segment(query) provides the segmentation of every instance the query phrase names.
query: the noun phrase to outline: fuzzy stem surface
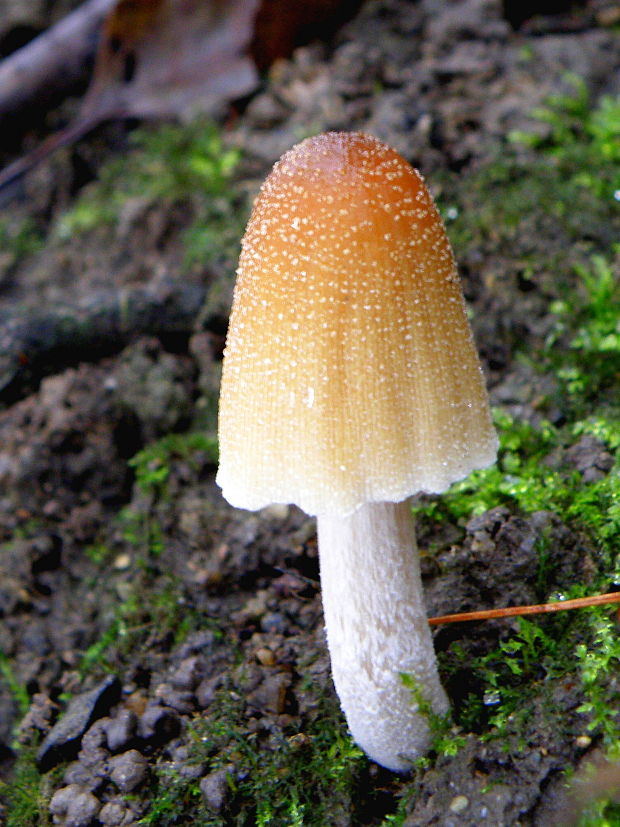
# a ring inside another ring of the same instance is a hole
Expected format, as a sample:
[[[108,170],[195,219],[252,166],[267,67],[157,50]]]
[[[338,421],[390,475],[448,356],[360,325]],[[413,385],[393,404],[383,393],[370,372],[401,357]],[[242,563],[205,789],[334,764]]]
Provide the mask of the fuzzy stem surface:
[[[393,771],[406,772],[414,760],[428,749],[430,734],[428,716],[421,711],[411,688],[405,685],[401,674],[411,675],[417,691],[438,715],[445,713],[449,705],[437,672],[436,659],[424,604],[413,516],[408,502],[396,503],[368,503],[347,517],[319,515],[317,521],[322,593],[326,630],[334,683],[353,738],[371,759]]]

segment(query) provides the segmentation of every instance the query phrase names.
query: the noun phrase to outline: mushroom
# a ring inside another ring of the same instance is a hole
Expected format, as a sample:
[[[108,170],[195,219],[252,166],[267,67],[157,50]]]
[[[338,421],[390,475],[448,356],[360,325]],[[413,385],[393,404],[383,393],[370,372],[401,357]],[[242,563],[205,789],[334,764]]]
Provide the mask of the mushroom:
[[[449,705],[440,681],[425,611],[410,497],[417,492],[441,493],[453,482],[495,461],[497,446],[483,376],[469,326],[454,259],[441,219],[420,174],[393,149],[367,134],[327,133],[303,141],[280,159],[260,189],[243,239],[223,367],[219,421],[220,459],[217,481],[229,503],[252,511],[273,503],[294,503],[316,518],[324,615],[334,683],[353,738],[372,759],[393,771],[405,771],[429,746],[429,709],[443,715]]]

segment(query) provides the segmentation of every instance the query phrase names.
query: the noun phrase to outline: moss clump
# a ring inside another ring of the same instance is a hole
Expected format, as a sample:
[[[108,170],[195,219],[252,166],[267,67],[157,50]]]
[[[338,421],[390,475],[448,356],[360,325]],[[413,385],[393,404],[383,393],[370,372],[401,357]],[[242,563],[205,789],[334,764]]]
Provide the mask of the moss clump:
[[[305,720],[302,732],[277,725],[257,729],[247,717],[242,692],[232,684],[221,690],[209,708],[207,717],[193,722],[187,734],[193,747],[192,761],[205,765],[207,773],[228,767],[229,794],[225,810],[219,814],[209,813],[202,803],[198,782],[185,780],[164,768],[160,771],[152,796],[151,809],[141,823],[165,826],[183,823],[183,817],[207,827],[223,827],[227,825],[253,825],[321,827],[338,822],[338,813],[353,813],[367,793],[358,788],[366,763],[363,753],[352,742],[346,732],[335,700],[323,698]]]
[[[186,267],[235,257],[247,209],[244,200],[233,187],[232,178],[240,157],[238,150],[225,147],[219,128],[202,118],[186,124],[168,124],[135,130],[130,137],[131,150],[126,157],[110,160],[101,170],[98,181],[88,186],[71,209],[61,217],[56,228],[56,235],[63,240],[80,233],[90,232],[101,225],[115,224],[130,201],[147,205],[182,206],[190,217],[183,234]]]
[[[502,411],[494,412],[501,445],[497,464],[455,485],[442,498],[426,498],[417,509],[420,521],[465,524],[470,517],[501,505],[526,516],[543,510],[557,514],[586,548],[590,563],[587,582],[577,582],[558,596],[547,537],[538,543],[539,570],[535,585],[541,600],[576,597],[613,589],[620,581],[620,322],[620,98],[605,97],[592,106],[583,84],[574,80],[575,94],[553,98],[533,116],[545,125],[529,135],[516,133],[492,162],[462,178],[445,183],[443,210],[458,258],[467,264],[482,260],[506,263],[495,281],[487,285],[500,313],[513,302],[527,307],[535,330],[506,339],[536,388],[536,377],[546,377],[528,422]],[[613,756],[620,741],[619,692],[616,679],[620,655],[612,612],[604,607],[518,622],[516,631],[505,629],[494,644],[491,637],[476,649],[471,640],[453,644],[441,657],[443,675],[466,674],[474,690],[462,698],[456,712],[457,724],[487,740],[500,736],[512,752],[526,741],[535,704],[554,732],[565,732],[567,740],[588,732]],[[603,469],[587,475],[571,459],[570,450],[583,440],[598,440],[609,461]],[[581,824],[596,827],[616,823],[617,804],[604,800],[592,806]],[[567,675],[580,689],[581,702],[574,714],[560,710],[554,698],[563,695]]]
[[[23,258],[36,252],[43,246],[43,235],[33,218],[28,217],[14,220],[6,218],[0,219],[0,250],[2,254],[0,258],[0,269],[3,270],[12,266]]]
[[[579,262],[588,268],[592,254],[612,258],[620,235],[620,165],[618,157],[620,142],[620,97],[604,97],[594,106],[583,83],[573,78],[574,94],[554,97],[531,115],[539,124],[528,133],[513,133],[508,144],[498,146],[495,158],[464,176],[446,178],[442,183],[442,210],[459,261],[467,262],[471,258],[509,261],[517,271],[519,280],[533,290],[543,291],[551,298],[568,299],[577,286],[574,265]]]
[[[183,434],[171,434],[149,445],[138,453],[129,461],[129,465],[133,468],[136,476],[136,484],[143,493],[158,496],[163,494],[166,482],[170,474],[173,461],[182,460],[197,464],[197,456],[217,465],[218,451],[216,439],[200,432],[190,432]]]
[[[583,80],[574,75],[567,75],[567,81],[573,88],[572,94],[556,95],[549,98],[545,106],[536,109],[531,116],[548,127],[544,132],[513,132],[510,137],[513,143],[524,145],[536,150],[539,155],[552,162],[556,173],[574,187],[590,191],[597,198],[604,202],[611,200],[620,201],[620,97],[602,96],[593,108],[587,87]]]
[[[19,748],[13,769],[11,781],[7,783],[0,781],[0,796],[7,804],[6,827],[48,827],[52,823],[48,808],[50,795],[54,783],[58,781],[57,774],[53,773],[46,777],[40,775],[36,765],[36,746],[24,746]]]
[[[612,413],[620,409],[620,387],[618,380],[620,373],[620,243],[614,247],[611,259],[595,253],[589,262],[575,265],[574,272],[578,280],[575,287],[566,291],[563,297],[552,302],[550,308],[555,317],[555,322],[547,337],[544,354],[545,368],[554,371],[558,377],[566,406],[576,414],[587,412],[594,404],[599,411],[611,407]]]

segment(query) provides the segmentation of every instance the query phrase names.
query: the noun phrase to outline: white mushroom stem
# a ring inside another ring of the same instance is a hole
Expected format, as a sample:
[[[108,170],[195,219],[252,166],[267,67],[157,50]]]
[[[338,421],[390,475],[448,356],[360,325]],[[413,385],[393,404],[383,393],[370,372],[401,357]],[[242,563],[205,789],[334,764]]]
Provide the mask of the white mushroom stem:
[[[353,738],[374,761],[394,771],[407,771],[415,758],[423,754],[429,747],[429,718],[419,708],[411,689],[403,683],[402,672],[411,675],[416,687],[435,713],[442,714],[448,710],[448,700],[439,680],[435,655],[424,603],[413,517],[409,503],[368,503],[346,517],[319,515],[317,519],[323,607],[334,682]]]

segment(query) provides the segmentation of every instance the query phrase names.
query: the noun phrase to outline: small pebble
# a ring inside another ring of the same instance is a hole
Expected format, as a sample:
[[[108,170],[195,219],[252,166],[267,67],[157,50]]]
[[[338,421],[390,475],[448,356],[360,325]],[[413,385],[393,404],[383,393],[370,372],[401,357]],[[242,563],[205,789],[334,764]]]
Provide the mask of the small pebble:
[[[114,569],[119,570],[124,570],[130,567],[131,563],[131,556],[126,553],[120,553],[114,560],[113,565]]]
[[[453,813],[460,813],[465,811],[469,805],[469,801],[467,797],[463,795],[456,795],[452,800],[449,805],[449,810]]]
[[[285,709],[287,689],[290,685],[290,675],[283,673],[279,673],[274,675],[270,675],[265,678],[254,691],[248,693],[247,698],[248,704],[252,707],[259,710],[264,713],[270,713],[281,714]]]
[[[183,764],[178,767],[178,773],[181,778],[192,780],[197,780],[202,776],[205,770],[204,762],[199,764]]]
[[[121,683],[117,676],[108,676],[90,691],[74,696],[69,703],[65,712],[46,736],[37,753],[37,764],[40,772],[46,772],[58,764],[74,758],[80,747],[80,741],[83,750],[93,732],[98,733],[92,723],[104,717],[113,705],[117,703],[121,693]]]
[[[166,706],[174,710],[183,714],[189,714],[194,711],[195,705],[195,699],[193,693],[189,691],[181,691],[174,689],[169,683],[162,683],[157,686],[154,693],[156,698],[160,699]]]
[[[101,772],[93,771],[93,769],[85,766],[79,761],[75,761],[70,764],[65,771],[63,778],[65,785],[76,785],[89,792],[95,793],[102,787],[105,782],[105,765],[102,765]]]
[[[262,647],[257,649],[255,655],[258,662],[265,666],[275,666],[276,660],[274,654],[268,647]]]
[[[82,749],[77,756],[80,764],[93,775],[104,776],[106,771],[106,767],[109,756],[109,751],[102,748],[95,748],[91,749]]]
[[[109,802],[102,808],[98,816],[99,822],[107,827],[118,827],[124,823],[127,810],[124,806],[117,802]]]
[[[138,716],[141,716],[144,712],[148,703],[148,697],[141,689],[134,692],[126,699],[125,706]]]
[[[109,763],[110,771],[110,777],[119,790],[124,793],[129,793],[141,784],[146,777],[148,766],[147,759],[140,753],[136,750],[130,750],[112,758]]]
[[[262,509],[261,515],[269,519],[284,520],[289,516],[290,508],[287,504],[272,504]]]
[[[212,811],[217,813],[222,810],[229,792],[228,778],[231,768],[222,768],[204,777],[200,783],[200,789],[206,804]]]
[[[173,687],[178,690],[193,691],[199,683],[206,670],[206,664],[204,658],[197,656],[191,656],[183,660],[176,671],[171,677],[170,681]]]
[[[265,590],[259,590],[257,594],[250,598],[240,610],[241,615],[248,618],[259,618],[263,616],[267,610],[267,601],[270,594]]]
[[[140,735],[154,745],[162,745],[169,742],[179,733],[181,726],[179,718],[173,710],[158,704],[149,704],[140,719],[138,727]]]
[[[179,652],[180,657],[185,658],[197,654],[203,655],[211,649],[216,641],[216,636],[212,631],[204,630],[198,630],[189,636],[181,648]]]
[[[288,624],[284,616],[278,612],[269,612],[262,617],[260,621],[260,627],[262,631],[273,634],[276,633],[283,634],[287,629]]]
[[[287,738],[289,746],[296,750],[300,750],[305,748],[311,745],[312,740],[309,736],[302,732],[299,732]]]
[[[74,784],[56,790],[50,802],[49,809],[54,818],[55,823],[61,824],[65,827],[88,827],[101,809],[101,802],[91,793]]]
[[[105,727],[110,722],[110,718],[106,717],[95,722],[85,733],[81,742],[81,748],[82,752],[91,752],[105,747],[106,739]]]
[[[132,739],[135,733],[137,722],[137,718],[134,712],[128,709],[122,709],[117,716],[105,722],[104,730],[105,729],[107,745],[111,752],[117,752],[125,748]]]
[[[206,709],[215,700],[219,687],[221,686],[222,680],[221,676],[218,675],[213,678],[206,679],[201,682],[195,691],[197,704],[200,709]]]

